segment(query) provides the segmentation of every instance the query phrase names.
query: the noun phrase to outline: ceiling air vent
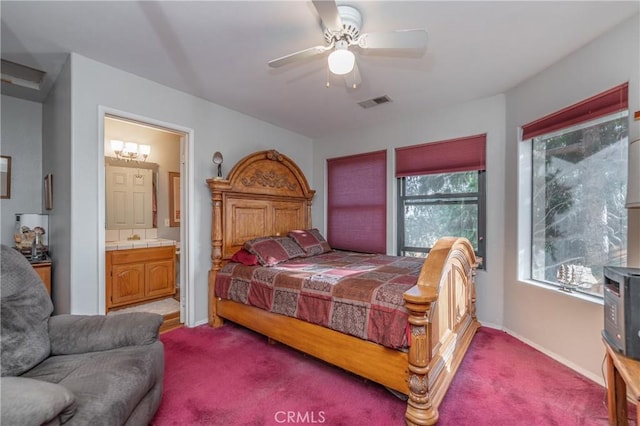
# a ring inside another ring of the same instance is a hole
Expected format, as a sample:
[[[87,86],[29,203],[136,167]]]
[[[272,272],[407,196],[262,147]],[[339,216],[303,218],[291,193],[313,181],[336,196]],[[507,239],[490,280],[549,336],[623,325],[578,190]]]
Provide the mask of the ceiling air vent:
[[[386,103],[391,102],[391,100],[386,94],[382,96],[363,101],[357,103],[361,106],[361,107],[366,109],[382,104]]]
[[[45,72],[26,66],[3,59],[1,61],[1,78],[2,82],[36,90],[40,90],[44,78]]]

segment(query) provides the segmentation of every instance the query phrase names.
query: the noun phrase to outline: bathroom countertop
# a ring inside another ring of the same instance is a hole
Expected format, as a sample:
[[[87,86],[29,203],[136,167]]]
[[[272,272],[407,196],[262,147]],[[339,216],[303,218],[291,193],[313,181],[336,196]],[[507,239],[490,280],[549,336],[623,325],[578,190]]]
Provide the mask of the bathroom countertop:
[[[107,251],[120,250],[133,249],[154,247],[171,246],[176,246],[176,241],[167,239],[158,238],[156,239],[126,240],[122,241],[109,241],[105,242],[105,250]]]

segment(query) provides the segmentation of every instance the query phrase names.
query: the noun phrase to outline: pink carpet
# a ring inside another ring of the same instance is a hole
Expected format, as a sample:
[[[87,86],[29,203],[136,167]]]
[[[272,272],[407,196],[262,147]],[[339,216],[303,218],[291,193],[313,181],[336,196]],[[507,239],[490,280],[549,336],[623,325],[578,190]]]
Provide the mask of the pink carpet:
[[[578,374],[574,371],[505,333],[494,329],[480,328],[440,408],[440,423],[446,425],[557,425],[561,426],[580,425],[608,425],[605,388]]]
[[[163,400],[154,420],[153,425],[271,425],[294,424],[359,425],[404,425],[405,403],[380,386],[323,363],[282,345],[269,345],[265,338],[238,326],[228,324],[218,330],[205,326],[178,329],[162,335],[166,351],[166,363]],[[440,425],[604,425],[608,424],[605,389],[504,333],[490,328],[480,328],[458,373],[440,408]]]

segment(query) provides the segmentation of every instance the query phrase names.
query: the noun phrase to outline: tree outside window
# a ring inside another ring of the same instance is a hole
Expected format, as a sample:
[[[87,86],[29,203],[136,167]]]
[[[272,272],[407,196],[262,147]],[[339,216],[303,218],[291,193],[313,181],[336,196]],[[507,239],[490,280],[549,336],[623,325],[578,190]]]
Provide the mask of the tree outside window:
[[[438,239],[444,236],[466,237],[472,243],[477,255],[484,256],[484,171],[463,172],[409,176],[399,179],[399,233],[399,255],[414,256],[425,256]]]
[[[531,273],[532,279],[558,285],[564,288],[602,297],[603,265],[626,265],[627,247],[627,213],[625,207],[628,147],[627,128],[627,112],[625,111],[546,135],[533,138],[532,149],[532,250]]]

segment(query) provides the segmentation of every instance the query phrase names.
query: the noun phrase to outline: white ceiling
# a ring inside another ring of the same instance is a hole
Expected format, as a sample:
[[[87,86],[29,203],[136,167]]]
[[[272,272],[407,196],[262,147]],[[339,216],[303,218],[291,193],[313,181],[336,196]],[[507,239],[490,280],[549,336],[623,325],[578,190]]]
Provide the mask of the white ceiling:
[[[41,101],[71,51],[312,138],[363,127],[380,121],[502,93],[544,69],[640,11],[640,2],[576,1],[489,2],[435,1],[344,1],[362,11],[362,32],[381,32],[399,29],[427,28],[429,36],[428,48],[422,56],[356,54],[363,82],[356,90],[347,89],[340,79],[329,76],[324,55],[275,70],[267,66],[268,61],[296,51],[324,43],[317,13],[310,1],[144,1],[140,2],[126,1],[1,1],[1,58],[46,71],[48,82],[42,93],[12,92],[3,85],[3,93]],[[387,94],[394,102],[364,110],[356,102]],[[326,88],[327,77],[333,83]]]

